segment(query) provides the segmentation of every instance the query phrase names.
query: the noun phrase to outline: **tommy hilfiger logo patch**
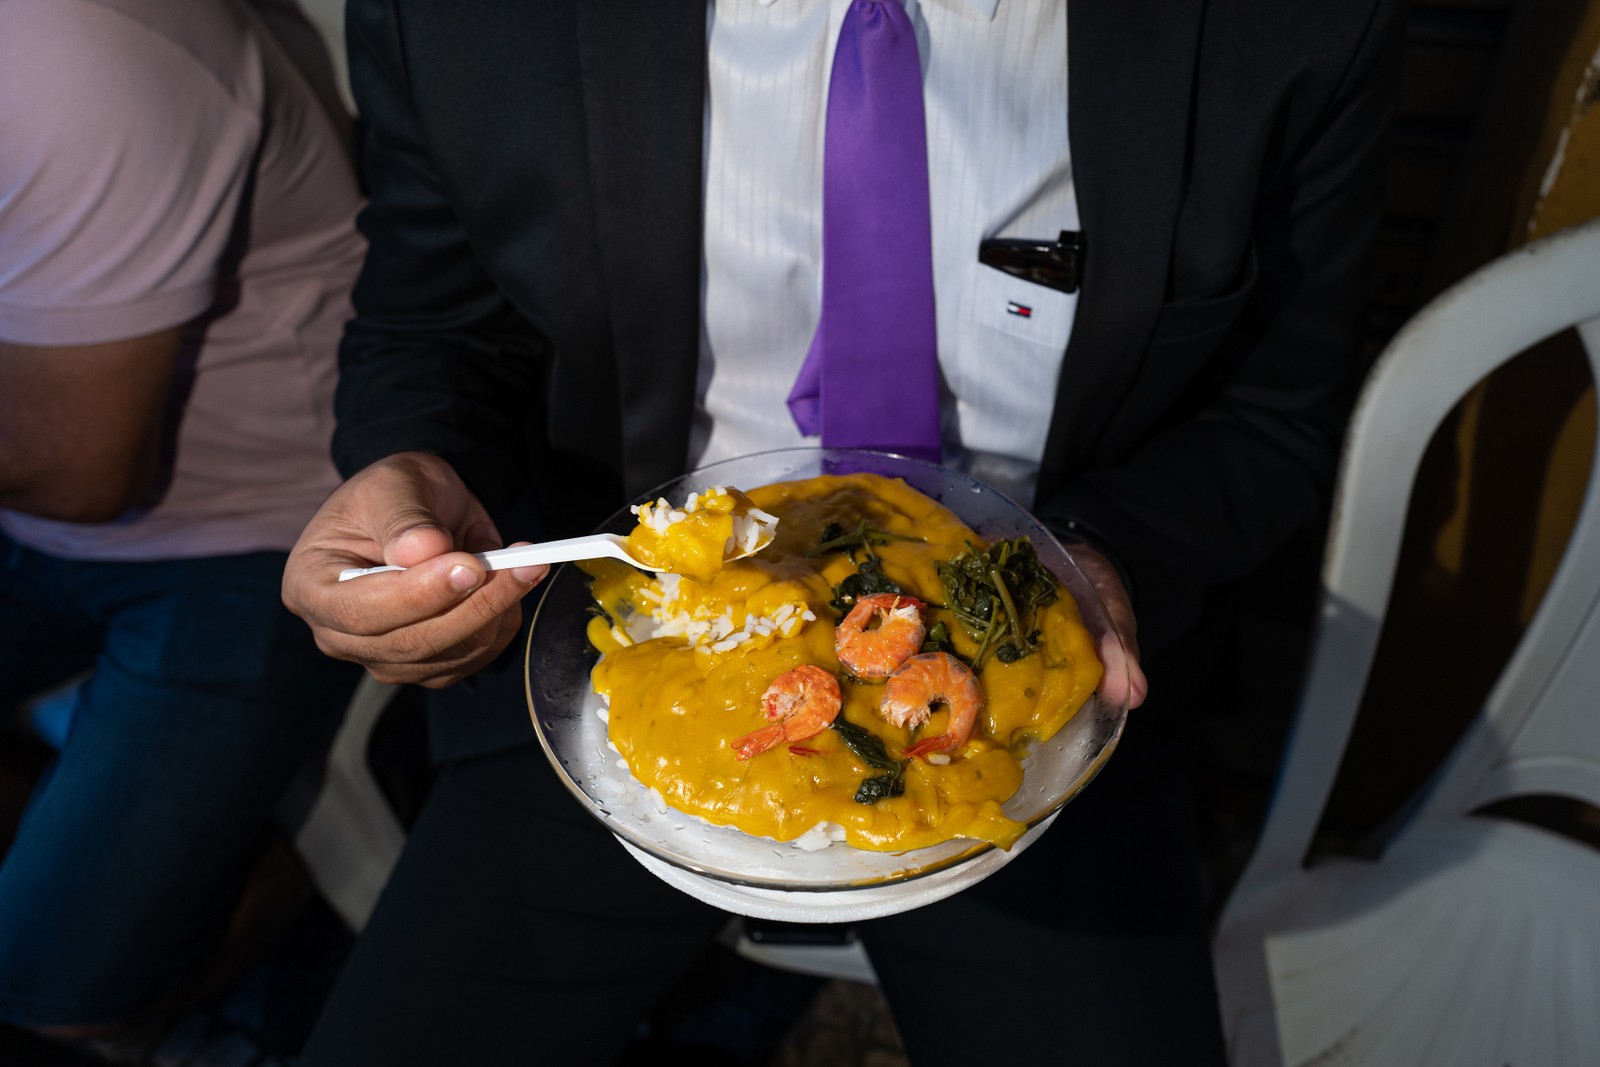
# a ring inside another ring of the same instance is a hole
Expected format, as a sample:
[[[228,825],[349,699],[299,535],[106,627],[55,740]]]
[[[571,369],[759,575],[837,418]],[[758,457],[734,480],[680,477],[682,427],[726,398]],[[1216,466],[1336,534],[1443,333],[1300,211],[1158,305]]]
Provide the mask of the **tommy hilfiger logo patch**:
[[[1023,318],[1031,318],[1033,311],[1031,306],[1023,305],[1014,301],[1008,301],[1006,310],[1008,314]]]

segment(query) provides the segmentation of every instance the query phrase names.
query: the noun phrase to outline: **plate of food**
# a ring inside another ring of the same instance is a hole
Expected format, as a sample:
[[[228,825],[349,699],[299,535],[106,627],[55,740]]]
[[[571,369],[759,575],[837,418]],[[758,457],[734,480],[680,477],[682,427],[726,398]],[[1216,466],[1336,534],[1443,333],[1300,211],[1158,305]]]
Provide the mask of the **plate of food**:
[[[526,692],[539,741],[568,790],[655,875],[700,899],[737,913],[791,921],[855,921],[919,907],[976,883],[1025,849],[1110,758],[1128,712],[1096,692],[1103,671],[1091,635],[1106,616],[1093,588],[1048,530],[1004,494],[953,470],[885,453],[802,449],[757,454],[707,466],[673,481],[613,516],[601,530],[626,536],[641,556],[674,563],[658,575],[609,559],[564,566],[552,576],[532,622],[525,660]],[[723,565],[722,551],[758,544],[761,551]]]

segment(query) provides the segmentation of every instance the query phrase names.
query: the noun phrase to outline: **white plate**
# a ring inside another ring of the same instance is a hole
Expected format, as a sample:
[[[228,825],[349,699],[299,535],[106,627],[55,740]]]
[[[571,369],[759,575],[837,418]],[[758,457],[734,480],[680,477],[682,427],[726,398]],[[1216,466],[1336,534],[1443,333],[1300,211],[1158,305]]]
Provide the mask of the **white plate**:
[[[590,601],[584,574],[569,564],[553,575],[532,623],[525,661],[526,690],[538,738],[565,785],[652,872],[683,891],[725,910],[761,918],[801,922],[852,921],[905,911],[956,893],[992,873],[1036,839],[1056,812],[1087,785],[1113,751],[1128,712],[1094,695],[1051,741],[1034,745],[1025,761],[1022,788],[1003,806],[1006,814],[1031,828],[1009,851],[965,838],[904,852],[875,852],[839,844],[813,851],[709,823],[658,804],[627,773],[609,742],[589,676],[597,656],[584,635]],[[1086,619],[1104,618],[1104,609],[1091,586],[1053,536],[1026,511],[999,492],[949,469],[882,453],[803,449],[763,453],[708,466],[667,484],[640,498],[678,500],[717,484],[747,488],[828,473],[863,470],[898,478],[945,505],[988,541],[1028,535],[1040,559],[1064,582]],[[601,529],[626,534],[636,519],[625,507]]]

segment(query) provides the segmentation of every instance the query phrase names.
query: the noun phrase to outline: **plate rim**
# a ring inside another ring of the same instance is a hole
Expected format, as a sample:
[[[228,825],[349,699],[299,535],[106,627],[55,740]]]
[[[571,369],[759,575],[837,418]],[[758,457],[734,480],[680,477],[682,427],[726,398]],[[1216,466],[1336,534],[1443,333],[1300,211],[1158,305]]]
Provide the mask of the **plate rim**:
[[[909,856],[964,840],[968,847],[912,869],[854,881],[834,881],[803,884],[721,870],[665,851],[606,812],[601,801],[587,793],[574,779],[550,744],[535,701],[532,678],[535,640],[540,616],[552,598],[542,595],[529,623],[523,653],[523,695],[541,748],[563,786],[589,814],[628,847],[697,878],[756,892],[808,895],[857,892],[913,884],[922,879],[941,874],[993,851],[1001,856],[994,870],[1006,863],[1023,849],[1005,849],[982,839],[958,838],[915,849],[877,852],[886,856]],[[1004,492],[961,471],[896,453],[873,450],[836,450],[811,447],[766,450],[708,464],[668,479],[608,516],[596,529],[604,530],[617,522],[635,504],[659,498],[668,487],[728,464],[787,455],[816,457],[819,461],[831,455],[880,458],[924,468],[941,476],[962,479],[979,491],[995,494],[1023,514],[1052,542],[1102,614],[1108,616],[1103,602],[1068,550],[1042,521]],[[1025,822],[1024,838],[1051,820],[1098,776],[1119,744],[1129,712],[1127,705],[1112,707],[1094,692],[1072,719],[1096,706],[1116,719],[1104,744],[1060,798]],[[676,814],[714,829],[778,845],[789,844],[716,823],[675,808]],[[576,580],[567,572],[582,573],[570,562],[554,570],[546,579],[551,590],[559,580]],[[1072,593],[1081,613],[1086,609],[1078,595]],[[941,500],[941,505],[954,512],[955,508]],[[635,787],[644,787],[630,775]]]

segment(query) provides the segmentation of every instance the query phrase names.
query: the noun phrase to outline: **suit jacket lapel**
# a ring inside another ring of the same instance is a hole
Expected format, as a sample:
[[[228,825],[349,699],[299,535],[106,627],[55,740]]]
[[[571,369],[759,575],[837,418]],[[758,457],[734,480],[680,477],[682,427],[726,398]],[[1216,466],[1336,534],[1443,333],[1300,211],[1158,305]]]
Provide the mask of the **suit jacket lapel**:
[[[638,495],[682,471],[691,419],[699,342],[705,37],[704,0],[576,0],[590,163],[595,176],[596,232],[617,356],[628,492]],[[1190,100],[1199,37],[1201,0],[1120,0],[1115,3],[1078,2],[1069,6],[1070,133],[1081,220],[1088,243],[1085,278],[1039,482],[1042,499],[1082,466],[1138,371],[1164,295],[1188,148]]]
[[[704,0],[576,0],[588,147],[594,186],[601,271],[617,355],[627,491],[635,496],[682,472],[692,414],[699,342],[703,136],[706,33]]]
[[[1040,501],[1048,497],[1083,463],[1138,372],[1167,283],[1169,259],[1188,152],[1190,100],[1199,36],[1201,0],[1090,0],[1069,4],[1069,132],[1080,217],[1087,244],[1084,279],[1073,331],[1062,369],[1057,402],[1039,480]]]

